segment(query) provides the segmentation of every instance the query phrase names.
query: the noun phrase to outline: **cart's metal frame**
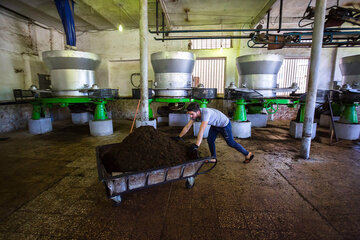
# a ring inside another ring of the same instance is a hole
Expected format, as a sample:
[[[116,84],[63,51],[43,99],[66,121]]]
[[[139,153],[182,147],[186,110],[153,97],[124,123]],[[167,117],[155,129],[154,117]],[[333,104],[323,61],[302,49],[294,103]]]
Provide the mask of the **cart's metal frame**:
[[[123,194],[147,188],[155,186],[180,180],[186,179],[185,187],[189,189],[193,187],[195,183],[195,178],[197,175],[204,174],[214,169],[217,163],[217,160],[210,157],[201,158],[183,163],[175,166],[155,168],[141,171],[124,173],[114,176],[113,176],[107,172],[102,162],[100,154],[101,148],[105,146],[114,145],[110,144],[96,147],[96,155],[99,181],[104,182],[107,197],[115,201],[115,203],[120,204],[122,199],[120,198]],[[126,178],[126,189],[120,193],[111,194],[108,184],[111,181],[116,180],[122,178]],[[129,185],[129,178],[133,176],[137,176],[141,174],[145,174],[145,185],[131,189]],[[149,177],[151,173],[162,170],[165,171],[164,181],[157,183],[149,184]],[[195,163],[199,163],[199,166],[193,174],[188,175],[184,176],[184,171],[186,167]],[[178,178],[168,180],[168,173],[170,169],[173,169],[181,167],[180,174]],[[212,166],[204,171],[200,171],[203,167],[203,166],[208,164],[212,164]]]

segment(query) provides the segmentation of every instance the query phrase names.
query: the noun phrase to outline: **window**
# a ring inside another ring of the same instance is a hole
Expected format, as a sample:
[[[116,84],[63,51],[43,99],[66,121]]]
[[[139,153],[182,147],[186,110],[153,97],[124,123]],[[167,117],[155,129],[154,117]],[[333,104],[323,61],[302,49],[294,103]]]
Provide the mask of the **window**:
[[[278,74],[277,83],[279,86],[279,88],[286,88],[290,87],[293,82],[296,82],[298,84],[299,88],[300,89],[295,92],[298,93],[305,93],[307,88],[307,81],[309,73],[309,67],[310,59],[306,58],[285,58]],[[280,92],[276,94],[279,96],[285,96],[289,95],[290,92]]]
[[[193,49],[210,49],[227,48],[231,48],[231,39],[194,39],[196,40],[191,40],[190,50]]]
[[[196,86],[200,83],[204,85],[205,88],[217,88],[217,94],[224,94],[224,86],[226,59],[227,58],[222,57],[218,58],[197,58],[193,72],[194,86]]]

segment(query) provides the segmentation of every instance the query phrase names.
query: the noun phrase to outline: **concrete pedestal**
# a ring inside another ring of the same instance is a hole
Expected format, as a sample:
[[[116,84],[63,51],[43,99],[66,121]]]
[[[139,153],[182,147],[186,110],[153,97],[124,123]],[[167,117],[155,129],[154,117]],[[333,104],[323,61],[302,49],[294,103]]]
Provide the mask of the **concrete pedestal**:
[[[157,123],[169,123],[169,117],[157,117]]]
[[[112,120],[101,120],[97,121],[89,120],[89,122],[90,134],[93,136],[105,136],[112,135],[113,133],[113,127]]]
[[[136,128],[143,126],[151,126],[155,128],[156,129],[157,127],[156,120],[152,120],[146,121],[136,120]]]
[[[80,113],[71,113],[72,121],[73,124],[77,125],[81,125],[88,124],[89,120],[89,113],[87,112],[84,112]]]
[[[266,127],[268,118],[268,116],[267,114],[263,114],[259,113],[261,114],[247,114],[247,120],[251,122],[251,127],[256,128]]]
[[[352,140],[356,140],[360,138],[360,124],[351,124],[347,123],[335,122],[334,124],[336,132],[337,137],[341,139]],[[331,128],[332,130],[332,127]]]
[[[38,120],[29,119],[28,121],[28,125],[29,131],[31,134],[42,134],[53,131],[52,130],[52,123],[51,118],[42,118]]]
[[[193,126],[194,136],[198,136],[198,133],[200,129],[201,122],[194,122]],[[207,138],[208,136],[209,131],[211,126],[209,125],[207,125],[204,132],[203,137],[203,138]]]
[[[251,122],[247,121],[248,122],[232,121],[231,120],[232,130],[233,137],[238,138],[247,138],[251,137]]]
[[[300,123],[295,121],[291,121],[290,124],[290,134],[292,137],[297,139],[302,138],[303,128],[303,123]],[[312,132],[311,140],[312,139],[314,139],[316,135],[317,123],[313,123]]]
[[[330,127],[331,123],[331,117],[330,115],[322,114],[320,116],[319,125],[323,127]],[[338,116],[334,116],[333,119],[334,117],[334,121],[337,121],[341,118]]]
[[[90,120],[94,120],[94,114],[89,112],[88,113],[88,119]]]
[[[185,126],[190,120],[190,116],[188,114],[182,113],[170,113],[169,116],[169,126]]]

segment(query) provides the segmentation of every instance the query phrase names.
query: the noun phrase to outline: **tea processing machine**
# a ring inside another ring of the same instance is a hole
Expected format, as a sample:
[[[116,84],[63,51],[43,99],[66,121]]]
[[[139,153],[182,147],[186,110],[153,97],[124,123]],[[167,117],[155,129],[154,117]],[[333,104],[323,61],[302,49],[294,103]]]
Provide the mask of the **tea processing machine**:
[[[360,99],[360,55],[355,55],[342,58],[340,62],[340,67],[343,77],[343,86],[338,90],[337,96],[339,97],[332,100],[340,106],[340,116],[339,120],[334,122],[334,126],[337,137],[342,139],[353,140],[360,138],[360,125],[358,119],[358,115],[356,109],[359,105]]]
[[[72,112],[72,120],[76,124],[89,122],[90,132],[92,136],[101,136],[113,134],[112,120],[109,119],[105,106],[108,100],[117,97],[118,89],[99,89],[96,83],[95,76],[95,71],[101,62],[100,57],[96,54],[88,52],[76,51],[76,38],[74,18],[74,1],[67,1],[55,0],[55,4],[59,15],[62,21],[66,38],[65,50],[60,50],[46,51],[42,53],[42,58],[44,62],[50,70],[50,78],[51,84],[44,89],[39,89],[35,86],[31,86],[29,91],[36,97],[32,102],[33,107],[32,116],[28,123],[30,133],[36,134],[40,134],[48,132],[52,130],[52,122],[51,118],[45,116],[46,108],[50,108],[55,104],[60,104],[61,107],[69,107]],[[22,95],[23,90],[20,90],[20,95]],[[89,112],[95,113],[89,116]]]
[[[35,99],[31,102],[33,106],[32,117],[28,123],[30,133],[37,134],[42,134],[52,130],[52,120],[45,113],[47,108],[52,108],[54,104],[60,104],[61,107],[69,107],[72,112],[72,121],[76,124],[89,122],[90,132],[92,136],[100,136],[109,135],[113,133],[112,121],[109,117],[105,107],[107,101],[117,97],[117,89],[101,89],[97,86],[95,78],[95,71],[101,61],[98,55],[93,53],[70,50],[57,50],[53,51],[47,51],[42,53],[43,60],[50,70],[51,86],[47,89],[38,89],[35,85],[29,90],[35,94]],[[93,112],[93,115],[88,114]]]
[[[202,84],[197,87],[192,87],[192,72],[194,68],[195,60],[195,54],[188,52],[174,51],[172,52],[156,52],[151,55],[151,61],[155,75],[154,88],[149,90],[149,104],[157,102],[160,103],[167,103],[171,109],[176,109],[177,111],[168,113],[170,126],[184,126],[190,118],[184,112],[185,103],[194,102],[198,102],[201,108],[206,107],[210,100],[217,97],[217,88],[205,88]],[[133,89],[133,98],[140,98],[139,89]],[[196,122],[194,125],[194,133],[196,136],[201,122]],[[149,118],[153,118],[154,117],[152,109],[149,105]],[[152,124],[156,125],[155,120]],[[206,137],[207,133],[203,135]]]
[[[240,76],[240,87],[236,87],[236,83],[231,83],[225,90],[225,99],[235,100],[235,108],[234,115],[232,120],[233,132],[234,137],[243,138],[247,138],[251,136],[251,127],[265,127],[266,125],[268,114],[275,114],[278,110],[280,104],[293,108],[300,104],[300,112],[304,114],[304,103],[301,103],[299,97],[277,97],[275,93],[282,92],[290,92],[295,93],[299,88],[295,82],[287,88],[277,88],[277,75],[283,62],[283,56],[275,54],[257,54],[255,55],[249,55],[241,56],[236,59],[237,68]],[[300,131],[296,129],[302,129],[302,122],[290,125],[290,134],[296,138],[302,137],[294,133]],[[262,113],[263,109],[268,113]]]

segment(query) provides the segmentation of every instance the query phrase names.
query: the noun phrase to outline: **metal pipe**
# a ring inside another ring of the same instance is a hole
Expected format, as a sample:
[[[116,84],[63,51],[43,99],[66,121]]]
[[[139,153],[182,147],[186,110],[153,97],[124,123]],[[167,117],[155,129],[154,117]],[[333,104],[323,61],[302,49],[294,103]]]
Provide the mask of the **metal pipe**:
[[[269,29],[270,15],[270,11],[272,10],[268,10],[267,15],[267,22],[266,29]],[[266,31],[266,35],[268,35],[269,31]]]
[[[156,34],[159,35],[159,31],[158,26],[159,28],[158,23],[158,0],[156,0]]]
[[[154,37],[155,40],[159,40],[163,41],[168,40],[184,40],[201,39],[251,39],[251,36],[212,36],[200,37],[202,36],[196,37],[191,37],[183,36],[181,37],[163,38],[158,38]]]
[[[271,32],[278,31],[278,29],[216,29],[208,30],[210,29],[206,30],[175,30],[159,31],[159,33],[189,33],[216,32],[256,32],[267,31]],[[286,28],[284,29],[280,29],[284,32],[285,31],[290,31],[295,32],[299,31],[304,32],[311,32],[315,29],[309,28]],[[327,28],[323,30],[326,31],[339,31],[344,30],[353,31],[360,30],[360,28]],[[149,30],[150,33],[156,33],[156,31]]]
[[[319,72],[320,69],[321,51],[323,39],[324,26],[325,22],[326,4],[327,0],[317,0],[316,2],[314,26],[313,39],[311,50],[311,54],[310,75],[307,94],[306,101],[305,117],[303,127],[303,133],[301,149],[301,155],[304,159],[308,159],[310,154],[311,140],[315,107],[316,102],[317,90],[318,81],[320,77]]]
[[[165,17],[165,26],[166,24],[168,28],[171,29],[172,27],[170,20],[170,19],[166,6],[164,2],[164,0],[159,0],[160,5],[163,13],[164,13]]]
[[[147,14],[148,0],[139,0],[140,10],[140,27],[139,25],[140,33],[140,53],[141,75],[141,100],[140,113],[141,121],[149,121],[149,116],[148,93],[148,35],[147,37],[148,29],[148,16]]]
[[[165,34],[165,22],[164,17],[165,15],[162,11],[162,40],[163,38],[162,42],[164,42]]]
[[[279,27],[277,32],[279,33],[281,31],[282,21],[282,16],[283,4],[283,0],[280,0],[280,4],[279,15],[279,26],[277,27]]]

